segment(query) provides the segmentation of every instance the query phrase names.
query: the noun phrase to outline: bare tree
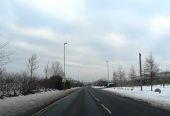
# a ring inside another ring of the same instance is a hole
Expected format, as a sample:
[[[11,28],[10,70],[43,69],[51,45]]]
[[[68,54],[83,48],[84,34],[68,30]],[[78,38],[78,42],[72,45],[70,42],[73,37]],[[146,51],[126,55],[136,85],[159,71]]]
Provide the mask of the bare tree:
[[[5,90],[5,79],[4,79],[6,71],[5,73],[5,69],[1,68],[0,69],[0,98],[3,98]]]
[[[164,78],[162,82],[163,86],[164,88],[166,83],[167,83],[167,79],[169,75],[169,71],[167,69],[164,73],[165,79]]]
[[[47,79],[49,76],[49,63],[46,65],[45,66],[44,71],[45,75],[45,79]]]
[[[55,76],[59,75],[59,76],[63,77],[64,73],[63,72],[62,65],[58,62],[53,62],[50,69],[51,75],[51,76]]]
[[[119,80],[121,88],[123,86],[123,82],[125,79],[125,72],[122,68],[120,64],[118,70],[117,75],[117,76]]]
[[[0,68],[0,77],[4,75],[2,74],[4,74],[5,70],[4,68]]]
[[[113,72],[113,81],[116,85],[117,84],[118,78],[117,72]]]
[[[134,84],[136,77],[137,77],[135,69],[133,65],[131,65],[131,67],[129,71],[128,77],[131,79],[132,83],[133,84]]]
[[[13,91],[13,95],[16,96],[18,95],[21,90],[22,83],[21,82],[22,79],[21,78],[20,73],[11,73],[10,75],[12,79],[12,81],[11,85],[12,83],[11,87],[11,91]]]
[[[7,46],[9,42],[5,42],[7,43],[0,44],[0,68],[4,65],[8,63],[9,61],[9,59],[10,53],[5,51],[5,47]]]
[[[152,92],[153,81],[153,78],[159,70],[158,67],[158,65],[155,61],[154,57],[153,57],[151,53],[146,59],[145,62],[144,69],[146,73],[150,75],[150,79],[151,89]]]
[[[27,65],[30,75],[31,79],[32,78],[34,74],[36,69],[38,69],[39,65],[38,66],[37,56],[36,55],[32,55],[28,60],[28,64]]]

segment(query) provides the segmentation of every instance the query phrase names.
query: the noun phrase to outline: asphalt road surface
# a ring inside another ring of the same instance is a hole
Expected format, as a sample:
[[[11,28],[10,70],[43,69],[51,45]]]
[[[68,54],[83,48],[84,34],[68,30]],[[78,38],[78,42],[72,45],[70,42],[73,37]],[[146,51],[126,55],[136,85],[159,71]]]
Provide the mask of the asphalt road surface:
[[[99,89],[89,88],[82,88],[78,90],[63,98],[38,112],[36,115],[49,116],[170,116],[170,112],[165,110],[154,107],[146,103],[127,98],[122,97],[118,96],[113,93],[103,91]]]

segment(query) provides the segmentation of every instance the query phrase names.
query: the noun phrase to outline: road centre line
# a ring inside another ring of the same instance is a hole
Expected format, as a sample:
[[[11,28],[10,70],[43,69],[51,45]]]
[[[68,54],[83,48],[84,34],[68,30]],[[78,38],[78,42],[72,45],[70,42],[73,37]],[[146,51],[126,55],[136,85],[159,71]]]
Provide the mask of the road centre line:
[[[99,102],[101,101],[96,97],[95,96],[90,90],[89,92],[92,96],[92,98],[93,96],[95,100]]]
[[[102,104],[101,105],[110,115],[112,113],[107,107]]]
[[[101,101],[99,99],[95,97],[95,100],[99,102]]]
[[[101,103],[100,105],[110,114],[112,113],[106,106]],[[92,92],[88,90],[89,92],[92,96],[92,98],[93,96],[95,100],[99,102],[101,101],[97,98],[96,98]]]

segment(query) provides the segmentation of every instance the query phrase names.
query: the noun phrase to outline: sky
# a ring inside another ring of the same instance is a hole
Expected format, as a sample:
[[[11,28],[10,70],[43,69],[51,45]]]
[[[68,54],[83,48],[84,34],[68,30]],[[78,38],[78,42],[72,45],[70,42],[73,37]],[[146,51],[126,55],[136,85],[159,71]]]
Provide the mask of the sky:
[[[57,61],[63,65],[64,47],[64,42],[67,42],[66,49],[66,76],[73,79],[79,79],[82,81],[93,81],[100,78],[107,78],[107,66],[106,61],[109,61],[109,78],[112,79],[112,73],[117,70],[119,65],[128,73],[130,66],[134,65],[138,74],[139,70],[138,65],[139,64],[138,57],[139,51],[142,55],[142,64],[144,64],[145,59],[151,52],[155,59],[155,61],[159,64],[159,68],[163,70],[170,70],[170,48],[169,43],[170,33],[170,1],[166,0],[162,1],[158,0],[0,0],[0,42],[3,43],[9,41],[8,47],[7,45],[5,50],[12,52],[9,63],[4,67],[11,72],[18,72],[27,70],[27,63],[28,59],[32,54],[36,54],[39,62],[39,68],[36,73],[39,75],[44,75],[44,65]]]

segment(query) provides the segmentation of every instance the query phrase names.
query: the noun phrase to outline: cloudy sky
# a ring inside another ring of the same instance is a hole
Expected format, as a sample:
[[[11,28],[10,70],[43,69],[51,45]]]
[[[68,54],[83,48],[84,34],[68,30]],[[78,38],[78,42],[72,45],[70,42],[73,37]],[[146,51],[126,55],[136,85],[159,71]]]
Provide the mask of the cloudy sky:
[[[170,43],[170,1],[168,0],[160,1],[162,0],[0,0],[0,39],[1,43],[8,41],[10,42],[6,49],[13,52],[10,63],[6,67],[8,71],[15,72],[26,70],[26,63],[29,57],[33,54],[37,54],[40,66],[36,74],[43,75],[44,65],[58,60],[63,66],[63,43],[67,41],[66,52],[66,75],[74,79],[78,79],[78,71],[80,76],[80,80],[91,81],[99,78],[103,78],[107,76],[106,60],[109,60],[110,78],[113,70],[117,70],[119,63],[127,73],[132,63],[138,71],[138,53],[142,52],[142,60],[152,52],[152,53],[162,70],[170,69]]]

